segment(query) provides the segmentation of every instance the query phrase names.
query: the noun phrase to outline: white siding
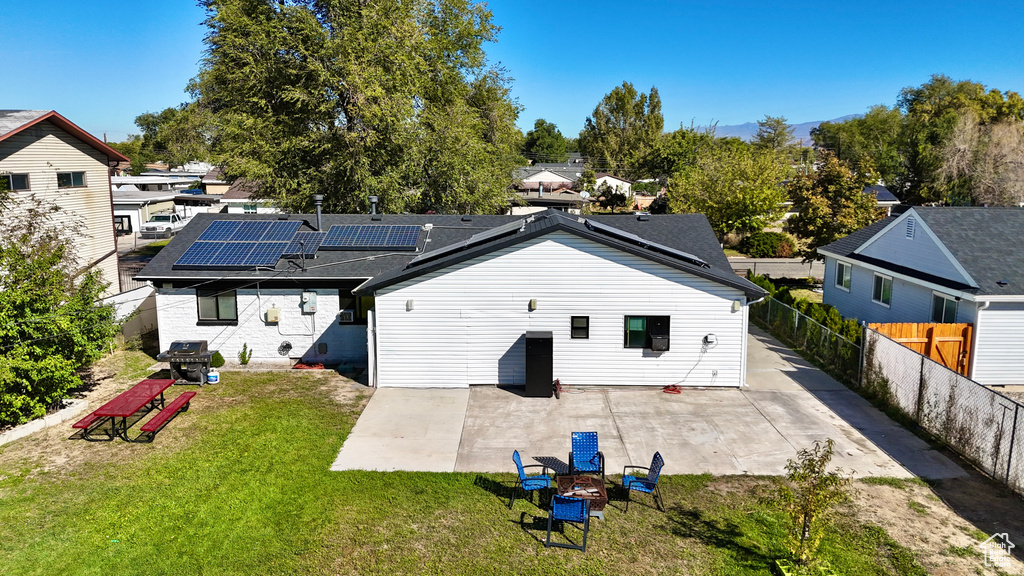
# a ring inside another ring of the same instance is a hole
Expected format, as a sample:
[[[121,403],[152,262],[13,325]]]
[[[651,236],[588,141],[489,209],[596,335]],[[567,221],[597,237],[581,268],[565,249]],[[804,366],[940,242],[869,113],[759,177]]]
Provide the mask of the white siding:
[[[992,303],[988,308],[978,311],[974,352],[975,358],[972,379],[984,385],[1024,385],[1024,303]]]
[[[412,387],[461,387],[471,384],[519,384],[524,383],[526,330],[552,331],[554,336],[554,375],[568,385],[639,385],[742,386],[747,307],[732,313],[732,300],[744,298],[740,291],[566,233],[556,232],[383,289],[376,294],[377,368],[379,386]],[[623,347],[624,316],[670,316],[670,351],[662,353]],[[590,339],[570,339],[570,316],[590,316]],[[702,353],[701,339],[708,333],[717,335],[718,344]],[[528,312],[529,300],[537,299],[537,311]],[[410,299],[413,309],[405,310]]]
[[[253,352],[252,361],[286,361],[290,358],[300,358],[304,361],[330,363],[349,362],[364,365],[366,361],[366,327],[362,325],[338,325],[340,302],[337,290],[317,289],[317,313],[304,315],[300,310],[301,289],[281,289],[257,290],[253,288],[237,290],[238,326],[199,326],[196,290],[158,288],[157,309],[160,331],[160,348],[165,351],[173,340],[207,340],[210,348],[219,350],[227,362],[237,362],[237,355],[245,342]],[[265,322],[266,312],[271,306],[281,310],[281,321],[275,324]],[[283,357],[278,352],[278,348],[285,340],[293,345],[291,352]],[[320,343],[327,343],[327,354],[319,354],[316,347]]]
[[[110,187],[105,155],[49,122],[42,122],[0,142],[0,172],[5,172],[29,175],[30,192],[14,194],[15,204],[28,201],[29,194],[55,203],[68,213],[79,218],[83,227],[81,235],[74,242],[81,265],[98,267],[109,286],[107,295],[119,292],[117,260],[114,234]],[[62,189],[57,188],[57,172],[85,172],[85,187]]]

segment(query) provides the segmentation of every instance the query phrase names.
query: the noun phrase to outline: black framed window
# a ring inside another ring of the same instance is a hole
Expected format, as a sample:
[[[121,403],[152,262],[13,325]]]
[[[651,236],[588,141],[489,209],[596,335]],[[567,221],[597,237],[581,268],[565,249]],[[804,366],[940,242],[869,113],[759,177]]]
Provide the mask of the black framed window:
[[[29,190],[29,178],[28,174],[5,174],[7,175],[0,176],[6,180],[7,190],[14,191]]]
[[[669,350],[670,316],[625,316],[624,321],[624,348],[643,348],[660,352]]]
[[[57,174],[58,188],[84,187],[86,185],[85,172],[58,172]]]
[[[953,323],[956,321],[957,307],[957,301],[952,297],[937,293],[933,293],[932,316],[931,321],[935,323]]]
[[[197,290],[198,312],[199,324],[237,324],[237,310],[236,291],[232,290],[225,291],[209,290]]]
[[[339,324],[362,324],[364,325],[368,323],[368,311],[374,307],[375,301],[373,296],[356,296],[340,294],[340,305]]]
[[[589,316],[571,316],[571,338],[576,339],[589,339]]]

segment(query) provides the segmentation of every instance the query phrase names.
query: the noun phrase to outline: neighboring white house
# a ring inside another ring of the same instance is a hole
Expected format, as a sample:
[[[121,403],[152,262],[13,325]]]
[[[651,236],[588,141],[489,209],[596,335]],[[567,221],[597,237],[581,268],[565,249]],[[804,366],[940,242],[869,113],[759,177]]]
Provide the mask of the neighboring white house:
[[[550,210],[529,217],[414,215],[324,215],[322,225],[309,216],[199,214],[136,278],[156,285],[161,349],[178,339],[205,339],[231,362],[245,343],[255,359],[355,364],[368,367],[371,385],[387,387],[463,387],[474,384],[511,385],[525,383],[525,332],[541,330],[553,333],[554,376],[575,385],[740,386],[744,384],[748,303],[764,297],[764,291],[733,273],[703,215],[577,217]],[[262,233],[260,226],[279,227],[292,242],[290,248],[276,247],[266,234],[258,242],[266,250],[284,250],[257,265],[259,248],[242,240]],[[298,240],[308,247],[299,257]]]
[[[111,182],[108,169],[130,160],[54,111],[22,110],[0,110],[0,177],[6,178],[9,189],[13,191],[13,207],[33,196],[61,207],[69,220],[77,218],[82,227],[74,243],[83,270],[98,269],[109,286],[106,294],[119,293],[118,262],[111,197]]]
[[[224,212],[231,214],[275,214],[281,212],[269,200],[252,197],[250,186],[246,180],[240,179],[233,182],[220,197],[220,203],[224,205]]]
[[[632,182],[628,180],[606,173],[595,173],[596,180],[595,189],[600,188],[602,184],[606,184],[614,191],[625,195],[629,198],[633,197],[632,186]]]
[[[1018,243],[1024,236],[1024,210],[1016,208],[949,207],[914,207],[898,217],[890,217],[817,250],[825,259],[824,303],[834,306],[844,316],[870,323],[893,323],[960,322],[974,324],[968,377],[987,385],[1024,384],[1024,256]]]

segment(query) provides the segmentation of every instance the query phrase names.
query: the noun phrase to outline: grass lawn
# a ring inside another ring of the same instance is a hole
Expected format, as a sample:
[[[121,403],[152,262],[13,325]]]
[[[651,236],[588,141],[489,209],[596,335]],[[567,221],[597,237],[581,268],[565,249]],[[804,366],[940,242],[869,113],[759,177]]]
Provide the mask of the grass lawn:
[[[0,574],[543,574],[547,575],[628,574],[767,575],[770,560],[784,556],[784,519],[774,501],[777,479],[752,477],[670,476],[661,478],[667,513],[655,511],[644,496],[624,513],[619,491],[612,489],[605,521],[592,521],[587,553],[543,547],[547,515],[529,500],[518,500],[513,510],[506,508],[512,474],[328,472],[365,399],[347,380],[326,373],[222,373],[221,384],[201,388],[189,411],[172,421],[151,445],[70,440],[70,422],[0,448]],[[898,545],[881,528],[859,523],[853,513],[840,515],[821,547],[838,575],[924,574],[910,551]],[[170,398],[192,387],[171,388]],[[577,540],[579,533],[568,527],[568,535]]]

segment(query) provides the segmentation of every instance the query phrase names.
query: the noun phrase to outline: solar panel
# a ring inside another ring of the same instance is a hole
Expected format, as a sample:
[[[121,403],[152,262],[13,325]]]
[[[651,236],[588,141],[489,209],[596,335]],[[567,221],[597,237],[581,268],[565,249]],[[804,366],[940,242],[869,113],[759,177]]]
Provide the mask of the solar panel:
[[[213,221],[199,237],[197,241],[228,241],[241,224],[241,221]]]
[[[325,232],[297,232],[283,251],[283,256],[287,258],[304,256],[312,258],[328,234]]]
[[[302,223],[298,221],[272,221],[268,229],[261,239],[264,242],[286,242],[292,239],[293,235]]]
[[[207,261],[206,267],[227,268],[241,267],[245,266],[244,261],[258,244],[255,242],[229,242],[223,244],[221,249],[212,257]]]
[[[197,241],[190,246],[175,263],[173,267],[192,267],[205,265],[220,249],[224,244],[220,242],[211,242]]]
[[[242,264],[247,267],[274,267],[277,263],[289,242],[261,242],[256,244],[250,253],[244,259]]]
[[[694,255],[665,245],[646,240],[634,234],[603,224],[589,220],[585,220],[585,225],[590,229],[631,242],[639,246],[643,247],[690,262],[692,264],[705,268],[711,268],[711,266],[704,260]]]
[[[266,221],[243,221],[235,232],[227,239],[230,241],[259,241],[270,226],[270,222]]]
[[[336,225],[330,227],[321,245],[321,249],[328,250],[365,250],[382,249],[415,250],[419,238],[420,227],[411,225]]]

